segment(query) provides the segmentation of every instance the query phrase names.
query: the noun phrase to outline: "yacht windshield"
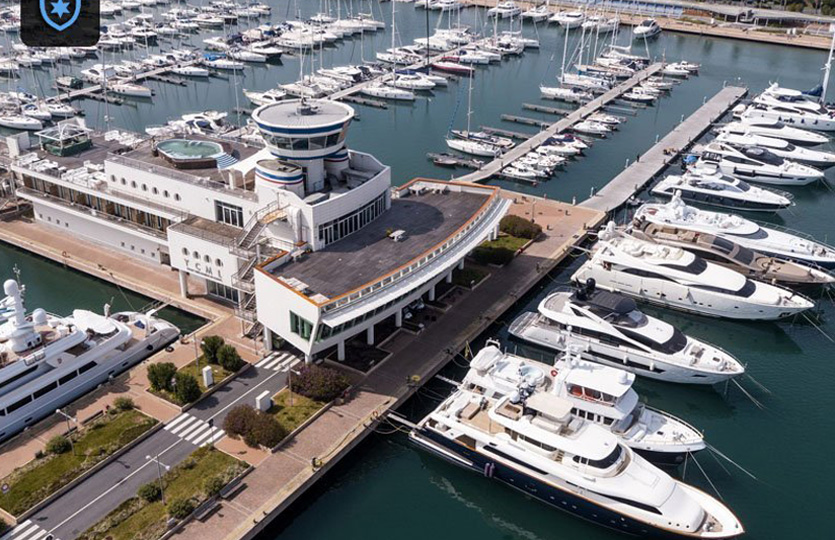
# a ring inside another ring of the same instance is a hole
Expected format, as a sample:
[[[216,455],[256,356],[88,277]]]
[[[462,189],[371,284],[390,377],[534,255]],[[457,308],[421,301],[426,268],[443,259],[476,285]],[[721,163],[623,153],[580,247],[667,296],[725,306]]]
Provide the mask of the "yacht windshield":
[[[753,262],[755,255],[753,251],[738,245],[738,251],[733,255],[733,259],[737,262],[744,266],[748,266]]]
[[[634,310],[625,314],[617,314],[610,322],[616,326],[620,327],[635,328],[639,328],[645,326],[648,322],[647,316],[639,310]]]
[[[678,264],[662,264],[661,266],[674,269],[680,270],[687,273],[695,275],[699,275],[707,269],[707,264],[701,257],[695,257],[690,263],[685,266]]]
[[[756,159],[766,164],[775,165],[779,165],[783,163],[783,159],[767,150],[760,147],[753,147],[745,150],[745,155],[754,159]]]

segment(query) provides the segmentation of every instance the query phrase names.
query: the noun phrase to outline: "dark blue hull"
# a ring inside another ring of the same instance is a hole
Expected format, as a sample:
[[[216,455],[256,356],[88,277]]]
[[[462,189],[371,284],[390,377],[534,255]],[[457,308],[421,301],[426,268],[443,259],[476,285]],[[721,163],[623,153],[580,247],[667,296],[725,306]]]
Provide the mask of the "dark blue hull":
[[[430,430],[418,430],[419,435],[447,451],[463,459],[467,463],[456,460],[426,444],[420,446],[455,464],[472,470],[489,478],[495,479],[554,507],[594,523],[627,535],[651,538],[671,539],[694,538],[689,535],[681,535],[669,530],[660,529],[652,525],[635,519],[601,506],[589,500],[545,482],[525,473],[520,470],[524,465],[520,463],[519,469],[507,466],[491,459],[486,455],[454,442]]]

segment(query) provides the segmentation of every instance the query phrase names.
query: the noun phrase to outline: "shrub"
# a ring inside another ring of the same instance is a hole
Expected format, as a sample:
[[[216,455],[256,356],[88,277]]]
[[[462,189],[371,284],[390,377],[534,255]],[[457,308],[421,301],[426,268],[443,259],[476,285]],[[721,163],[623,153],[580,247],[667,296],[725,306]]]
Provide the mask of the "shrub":
[[[36,460],[43,459],[47,455],[44,451],[40,450],[37,450],[35,453],[35,458]]]
[[[250,431],[255,422],[255,418],[258,412],[252,407],[248,405],[239,405],[230,410],[224,420],[223,428],[226,433],[232,436],[237,437],[242,436]]]
[[[178,498],[171,501],[168,505],[168,512],[171,517],[181,520],[187,518],[195,509],[194,503],[189,499]]]
[[[159,391],[163,390],[167,391],[171,391],[172,387],[172,381],[177,371],[176,367],[173,363],[167,362],[165,363],[159,363],[151,364],[148,368],[148,378],[152,389]]]
[[[204,485],[204,491],[207,497],[213,497],[219,495],[225,486],[226,483],[222,477],[218,476],[214,476],[207,479]]]
[[[0,534],[4,533],[9,529],[9,525],[8,524],[5,520],[1,519],[0,520]]]
[[[155,502],[161,498],[162,493],[160,487],[157,482],[153,482],[142,485],[138,490],[137,494],[140,498],[149,503]]]
[[[216,364],[219,360],[218,356],[219,350],[225,345],[225,341],[222,337],[215,335],[204,337],[201,343],[201,349],[206,360],[210,363]]]
[[[234,346],[227,344],[225,344],[219,348],[217,352],[217,359],[220,365],[227,371],[232,372],[236,372],[243,367],[244,363],[238,352]]]
[[[500,231],[504,233],[518,238],[533,239],[537,238],[542,233],[542,227],[532,221],[516,215],[506,215],[500,222]]]
[[[329,402],[345,391],[350,385],[350,380],[342,373],[334,369],[311,365],[303,368],[298,376],[294,377],[292,383],[293,391],[311,399],[324,402]]]
[[[127,397],[119,397],[114,400],[114,407],[121,411],[127,411],[131,410],[135,408],[135,403],[131,398]]]
[[[197,380],[193,375],[186,373],[176,373],[175,377],[174,394],[177,400],[181,403],[190,403],[197,400],[202,394]]]
[[[480,264],[505,265],[512,261],[515,255],[514,251],[504,247],[479,246],[473,251],[472,255],[475,261]]]
[[[61,435],[56,435],[47,442],[45,449],[48,454],[59,455],[70,451],[72,447],[70,440],[66,437]]]

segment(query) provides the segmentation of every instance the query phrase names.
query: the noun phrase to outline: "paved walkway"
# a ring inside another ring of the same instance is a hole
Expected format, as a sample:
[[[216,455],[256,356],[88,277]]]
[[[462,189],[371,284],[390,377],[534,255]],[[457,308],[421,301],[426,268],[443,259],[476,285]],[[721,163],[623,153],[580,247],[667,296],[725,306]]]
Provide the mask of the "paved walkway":
[[[385,347],[396,353],[360,382],[354,396],[345,404],[332,407],[276,453],[266,457],[246,480],[246,487],[231,500],[223,501],[220,509],[205,520],[192,522],[178,534],[178,538],[200,540],[207,538],[252,538],[369,433],[373,418],[404,402],[416,390],[408,381],[413,374],[424,380],[430,378],[453,357],[449,351],[456,353],[503,314],[522,295],[543,278],[587,232],[604,221],[604,213],[558,202],[516,194],[506,194],[517,198],[510,213],[536,218],[548,235],[532,245],[509,265],[496,271],[473,291],[459,296],[437,324],[431,324],[418,336],[402,333]],[[315,457],[321,465],[314,468],[311,463]]]
[[[740,100],[747,92],[747,88],[737,87],[725,87],[650,149],[641,156],[621,173],[604,186],[598,193],[581,203],[581,206],[607,212],[618,208],[643,187],[658,176],[666,168],[667,164],[689,148],[693,142],[702,136],[711,126]]]

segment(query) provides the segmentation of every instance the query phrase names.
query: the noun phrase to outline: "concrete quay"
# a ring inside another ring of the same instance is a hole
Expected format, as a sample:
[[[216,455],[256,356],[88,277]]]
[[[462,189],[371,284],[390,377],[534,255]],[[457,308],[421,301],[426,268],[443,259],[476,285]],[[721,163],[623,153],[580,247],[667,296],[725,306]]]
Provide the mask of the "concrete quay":
[[[732,86],[726,86],[651,148],[630,165],[621,173],[609,182],[596,194],[581,203],[581,206],[609,213],[618,208],[637,192],[658,176],[667,166],[672,161],[684,152],[713,125],[713,123],[725,114],[747,94],[747,88]]]

